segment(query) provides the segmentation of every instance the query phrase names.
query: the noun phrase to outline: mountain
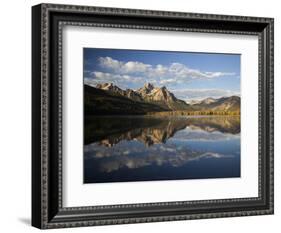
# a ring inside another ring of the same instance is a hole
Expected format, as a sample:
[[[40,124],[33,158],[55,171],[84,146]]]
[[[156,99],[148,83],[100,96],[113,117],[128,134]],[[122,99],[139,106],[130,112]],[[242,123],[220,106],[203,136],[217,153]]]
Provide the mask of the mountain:
[[[112,84],[114,83],[104,83],[102,84],[98,84],[97,83],[96,88],[108,91],[113,92],[120,94],[122,94],[125,92],[122,89],[114,85]]]
[[[106,86],[106,88],[110,88],[108,90],[100,89],[90,86],[84,84],[84,109],[85,115],[126,115],[141,115],[145,114],[149,112],[153,112],[168,111],[164,108],[155,104],[143,102],[136,101],[132,99],[122,95],[125,92],[120,92],[122,94],[119,94],[120,90],[114,87],[110,87]],[[111,90],[116,90],[116,92]]]
[[[107,91],[108,91],[114,94],[118,94],[127,97],[136,101],[143,101],[141,96],[140,94],[136,92],[131,89],[122,90],[122,89],[116,86],[111,83],[106,83],[102,84],[97,84],[96,87],[97,89],[101,89]]]
[[[158,105],[167,110],[185,110],[190,109],[190,105],[189,105],[183,101],[176,98],[173,93],[169,92],[167,88],[164,86],[159,88],[154,86],[150,83],[145,84],[144,87],[141,88],[135,91],[131,89],[122,90],[122,89],[116,86],[111,83],[106,83],[102,84],[98,84],[95,88],[103,90],[110,92],[115,95],[120,95],[128,98],[132,100],[140,102],[144,102]]]
[[[126,89],[125,94],[125,96],[136,101],[143,101],[142,96],[138,93],[131,89]]]
[[[176,98],[174,94],[168,90],[165,86],[161,87],[156,87],[150,83],[145,84],[143,87],[137,90],[128,89],[124,90],[120,88],[112,83],[104,83],[102,84],[97,84],[96,87],[89,86],[85,84],[85,109],[93,114],[143,114],[157,112],[166,112],[163,114],[168,114],[172,113],[184,115],[190,112],[196,111],[207,112],[233,112],[240,112],[240,96],[223,97],[218,99],[211,98],[207,98],[201,101],[191,102],[188,104],[184,101]]]
[[[158,104],[159,105],[167,108],[171,110],[185,110],[190,109],[190,105],[189,105],[185,102],[176,98],[173,93],[169,92],[167,88],[165,86],[158,88],[159,87],[155,87],[151,84],[149,83],[144,85],[144,87],[137,90],[136,92],[140,94],[144,100],[144,101]]]
[[[196,104],[193,104],[192,107],[196,110],[201,110],[220,111],[240,111],[240,97],[236,96],[231,96],[229,97],[223,97],[218,99],[208,98]]]
[[[147,96],[148,95],[154,90],[154,86],[152,84],[148,83],[144,85],[145,86],[137,90],[137,94],[138,93],[143,97]]]

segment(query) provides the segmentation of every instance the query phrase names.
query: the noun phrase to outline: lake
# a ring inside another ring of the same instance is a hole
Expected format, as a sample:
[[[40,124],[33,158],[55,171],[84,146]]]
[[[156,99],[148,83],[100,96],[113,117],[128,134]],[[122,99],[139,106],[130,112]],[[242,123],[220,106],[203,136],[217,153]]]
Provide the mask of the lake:
[[[240,177],[240,116],[209,116],[179,117],[123,116],[97,116],[84,118],[84,183],[120,182],[137,181],[192,179],[223,178]]]

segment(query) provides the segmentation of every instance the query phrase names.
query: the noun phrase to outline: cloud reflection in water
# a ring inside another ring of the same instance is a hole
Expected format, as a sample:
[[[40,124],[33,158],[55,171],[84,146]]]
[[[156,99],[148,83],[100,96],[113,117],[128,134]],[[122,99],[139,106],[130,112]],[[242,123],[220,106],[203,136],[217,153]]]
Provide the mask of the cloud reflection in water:
[[[190,162],[205,160],[203,161],[225,159],[230,160],[239,157],[240,162],[240,117],[222,117],[182,118],[178,117],[159,119],[142,119],[141,123],[132,124],[136,118],[132,118],[125,119],[110,119],[113,121],[128,122],[122,129],[118,123],[114,124],[116,128],[111,128],[111,133],[97,129],[94,141],[84,146],[84,154],[85,172],[86,176],[92,177],[93,173],[100,177],[103,173],[111,173],[121,171],[126,172],[127,176],[130,176],[130,171],[137,171],[145,168],[149,168],[159,170],[162,166],[164,171],[159,171],[159,174],[164,173],[166,169],[183,167]],[[239,165],[239,175],[240,173],[240,163]],[[125,177],[125,181],[130,179]],[[91,169],[95,169],[94,173]],[[111,181],[109,177],[107,181]]]

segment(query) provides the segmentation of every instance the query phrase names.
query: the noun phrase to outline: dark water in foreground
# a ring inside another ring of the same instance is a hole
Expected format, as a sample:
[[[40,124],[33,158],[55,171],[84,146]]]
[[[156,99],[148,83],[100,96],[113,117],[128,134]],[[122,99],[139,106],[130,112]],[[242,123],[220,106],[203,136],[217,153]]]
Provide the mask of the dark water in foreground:
[[[85,119],[84,146],[84,183],[116,182],[129,181],[169,180],[184,179],[225,178],[234,177],[240,177],[240,117],[234,116],[190,117],[167,117],[163,118],[139,116],[110,116],[104,117],[101,116]]]

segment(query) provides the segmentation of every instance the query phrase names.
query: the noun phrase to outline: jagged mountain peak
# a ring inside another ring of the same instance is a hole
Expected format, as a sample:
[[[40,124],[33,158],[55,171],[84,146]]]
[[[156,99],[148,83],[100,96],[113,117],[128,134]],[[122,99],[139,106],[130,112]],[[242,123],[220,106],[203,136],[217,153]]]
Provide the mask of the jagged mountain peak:
[[[172,101],[177,99],[175,97],[170,91],[169,93],[168,89],[164,86],[160,88],[155,88],[153,93],[150,95],[153,95],[155,98],[155,100]]]
[[[154,89],[154,85],[150,83],[146,83],[144,86],[144,88],[148,89],[149,90],[153,90]]]
[[[150,83],[146,83],[143,87],[139,88],[136,92],[137,92],[142,96],[144,97],[149,94],[153,92],[155,89],[154,85]]]
[[[103,84],[98,84],[97,83],[96,88],[106,90],[110,90],[115,87],[118,87],[116,86],[112,83],[101,83]]]
[[[143,101],[143,100],[140,94],[131,89],[128,89],[124,90],[120,88],[112,83],[105,83],[101,84],[97,84],[96,87],[96,88],[111,92],[112,93],[127,97],[128,98],[132,99],[136,101]]]

